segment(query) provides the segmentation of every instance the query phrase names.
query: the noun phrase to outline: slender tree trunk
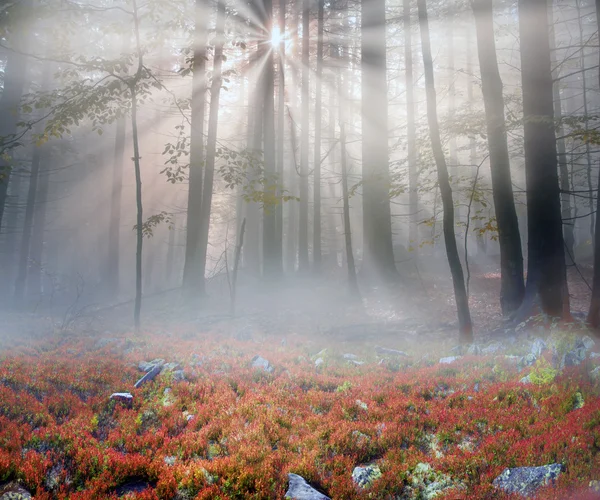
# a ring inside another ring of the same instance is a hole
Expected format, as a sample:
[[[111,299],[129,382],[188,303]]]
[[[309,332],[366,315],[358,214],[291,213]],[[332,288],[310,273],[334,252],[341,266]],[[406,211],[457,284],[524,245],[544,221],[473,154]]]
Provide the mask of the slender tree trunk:
[[[17,276],[15,284],[14,297],[16,306],[23,305],[27,273],[30,261],[29,262],[30,243],[33,226],[33,220],[38,189],[38,181],[41,157],[41,148],[45,146],[36,146],[34,143],[33,149],[26,207],[19,257]],[[36,134],[41,134],[42,124],[35,129]]]
[[[196,19],[192,87],[190,157],[187,220],[187,231],[183,280],[183,286],[188,296],[203,291],[204,281],[203,271],[204,267],[199,249],[203,182],[204,144],[204,135],[206,84],[207,20],[205,0],[196,0]]]
[[[285,130],[285,22],[285,18],[286,0],[279,0],[279,27],[281,39],[278,50],[278,69],[279,75],[277,118],[277,143],[276,150],[277,156],[276,160],[278,184],[278,202],[276,208],[276,241],[277,259],[283,267],[283,203],[281,199],[284,182]]]
[[[588,323],[594,328],[596,337],[600,338],[600,330],[598,330],[600,326],[600,194],[596,199],[596,208],[597,214],[595,222],[594,257],[594,267],[592,287],[592,294],[589,312],[587,318]],[[600,29],[600,0],[595,0],[597,28]],[[598,80],[600,85],[600,68],[598,74]],[[600,187],[600,170],[599,172],[598,184]],[[600,66],[600,52],[599,54],[599,68]]]
[[[164,274],[165,287],[169,289],[174,281],[173,278],[173,272],[175,256],[175,232],[177,229],[177,221],[174,217],[173,223],[173,227],[169,230],[167,244],[168,245],[167,250],[165,267]]]
[[[485,111],[493,195],[498,230],[501,262],[501,284],[500,301],[503,314],[508,315],[517,310],[522,302],[525,290],[521,241],[512,185],[504,110],[503,86],[498,67],[494,33],[492,0],[475,0],[472,4],[476,22],[477,40],[481,79]]]
[[[46,148],[43,155],[44,161],[40,164],[40,168],[38,174],[38,182],[36,200],[34,209],[31,242],[30,240],[29,261],[26,289],[28,297],[35,300],[39,299],[42,289],[42,277],[44,270],[44,244],[46,228],[46,217],[48,198],[50,171],[49,171],[52,164],[52,158],[50,154],[50,148]]]
[[[220,95],[222,83],[222,69],[224,40],[225,8],[224,2],[219,2],[217,8],[215,40],[212,79],[210,93],[211,97],[210,101],[208,131],[206,155],[206,166],[204,175],[202,199],[200,217],[199,252],[201,279],[198,288],[201,294],[205,295],[205,277],[210,227],[210,217],[211,211],[216,157],[218,118]]]
[[[107,292],[112,296],[118,293],[119,287],[120,234],[123,167],[125,148],[126,124],[125,117],[120,117],[117,121],[113,164],[110,215],[108,233],[107,274],[106,278],[107,288]]]
[[[409,240],[408,248],[414,252],[415,258],[418,258],[419,241],[418,232],[418,183],[415,114],[415,106],[413,72],[413,64],[411,24],[411,0],[403,0],[403,20],[405,52],[405,76],[406,98],[407,130],[407,161],[409,181]]]
[[[3,88],[0,100],[0,230],[3,229],[3,219],[6,203],[11,170],[11,161],[6,159],[9,154],[11,142],[17,131],[17,127],[20,101],[25,88],[27,68],[27,57],[15,51],[8,50],[6,56],[6,62],[3,81]],[[18,26],[14,26],[14,31],[10,33],[11,45],[20,52],[26,52],[29,38],[29,30],[25,29],[22,23]],[[17,14],[26,18],[32,7],[32,0],[24,0],[22,5]]]
[[[142,286],[142,264],[143,258],[142,254],[143,246],[143,214],[142,191],[142,185],[140,161],[141,157],[139,148],[138,135],[137,110],[137,96],[135,86],[130,87],[131,97],[131,117],[133,148],[134,155],[133,157],[135,174],[136,196],[136,278],[134,312],[134,324],[136,333],[140,333],[141,324]]]
[[[557,145],[559,170],[560,180],[560,187],[562,192],[561,199],[561,214],[563,221],[563,235],[565,244],[566,260],[567,264],[573,265],[575,243],[574,234],[574,222],[572,219],[571,202],[569,172],[564,135],[564,129],[562,123],[562,103],[560,92],[559,82],[555,81],[553,88],[554,116],[558,123],[557,134],[558,132]],[[556,47],[552,8],[549,7],[550,40],[551,60],[552,67],[556,67],[555,47]],[[559,71],[553,71],[553,79],[556,81]]]
[[[556,142],[554,127],[553,88],[549,42],[547,0],[519,0],[519,20],[521,47],[521,66],[524,121],[524,142],[528,222],[528,272],[524,302],[517,315],[518,320],[530,314],[535,299],[539,296],[543,311],[551,316],[562,317],[568,312],[568,297],[562,228]]]
[[[309,99],[310,95],[309,88],[309,66],[310,14],[310,0],[303,0],[302,31],[302,85],[301,90],[302,94],[301,125],[301,153],[300,186],[299,243],[299,272],[306,273],[309,267],[308,236],[308,208],[309,188],[308,184],[309,170]]]
[[[314,155],[314,199],[313,240],[313,268],[315,273],[320,273],[321,269],[322,250],[321,219],[321,131],[322,109],[322,89],[323,67],[323,44],[324,22],[324,6],[325,0],[318,0],[318,14],[317,63],[315,79],[316,87],[315,112],[315,132]]]
[[[399,277],[395,266],[392,241],[392,228],[389,195],[390,182],[388,156],[388,109],[386,63],[386,29],[385,0],[362,0],[361,45],[362,103],[363,227],[364,249],[363,270],[367,276],[372,275],[379,280],[393,280]]]
[[[472,325],[463,272],[458,251],[454,229],[454,207],[446,162],[442,148],[437,113],[436,93],[435,89],[426,1],[418,0],[418,12],[421,36],[427,100],[427,114],[432,147],[435,161],[437,168],[438,180],[444,212],[443,219],[443,230],[447,256],[452,276],[459,323],[459,337],[461,344],[472,343],[473,339]]]

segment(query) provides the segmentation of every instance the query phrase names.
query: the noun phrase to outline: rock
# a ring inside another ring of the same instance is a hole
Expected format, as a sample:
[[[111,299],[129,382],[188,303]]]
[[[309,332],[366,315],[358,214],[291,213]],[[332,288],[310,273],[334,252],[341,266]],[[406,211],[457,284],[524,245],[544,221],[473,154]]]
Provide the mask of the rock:
[[[268,360],[265,359],[258,355],[256,355],[252,360],[252,366],[253,368],[262,369],[267,372],[270,373],[274,371],[273,367]]]
[[[315,360],[315,366],[318,367],[324,364],[324,359],[320,357]]]
[[[366,488],[372,485],[373,481],[377,479],[382,476],[380,469],[377,465],[368,465],[363,467],[359,466],[355,467],[352,473],[353,482],[357,485],[362,488]]]
[[[519,382],[524,384],[528,384],[532,383],[530,377],[530,375],[524,376],[526,377],[521,378]]]
[[[165,464],[169,466],[173,466],[176,462],[177,458],[174,456],[165,456],[164,459],[163,458]]]
[[[156,365],[160,365],[161,366],[165,363],[165,359],[158,359],[158,358],[151,361],[141,361],[138,365],[138,369],[143,372],[148,372],[152,370]]]
[[[141,386],[145,383],[151,381],[161,372],[162,366],[161,364],[155,364],[146,374],[137,381],[134,385],[135,388],[139,388]]]
[[[60,485],[61,481],[61,475],[64,470],[61,464],[54,464],[47,472],[44,480],[44,484],[47,490],[54,491],[58,489]]]
[[[343,356],[344,359],[351,360],[357,360],[358,358],[358,356],[354,354],[349,353],[345,353]]]
[[[467,352],[468,355],[480,355],[482,351],[481,347],[477,344],[471,344],[468,349]]]
[[[536,467],[520,467],[511,469],[507,468],[493,481],[493,485],[509,493],[516,493],[528,497],[534,495],[538,488],[545,485],[550,481],[554,482],[556,478],[562,470],[563,466],[556,463],[554,464]]]
[[[418,463],[412,471],[409,483],[406,487],[407,498],[418,498],[430,500],[438,496],[445,490],[456,486],[450,476],[434,471],[430,465],[426,463]]]
[[[178,370],[173,371],[173,380],[176,381],[182,381],[186,380],[184,370],[180,369]]]
[[[587,354],[587,350],[582,346],[579,346],[574,349],[566,353],[564,359],[564,366],[577,366],[581,364],[586,358]]]
[[[6,484],[0,485],[0,500],[28,500],[32,499],[32,495],[28,491],[22,487],[16,482],[11,482]]]
[[[288,476],[289,484],[288,489],[285,495],[285,499],[302,500],[331,500],[329,497],[321,493],[309,485],[303,477],[289,472]]]
[[[520,366],[526,367],[527,366],[531,366],[536,363],[537,358],[535,354],[533,353],[528,353],[527,355],[523,356],[520,360]]]
[[[589,375],[592,381],[596,382],[600,382],[600,365],[589,372]]]
[[[591,492],[594,493],[600,493],[600,481],[596,480],[593,480],[589,482],[589,487]]]
[[[522,360],[522,358],[518,356],[514,355],[505,355],[504,358],[507,361],[518,365]]]
[[[593,339],[589,336],[584,336],[581,340],[582,345],[585,349],[590,350],[594,347],[596,343],[594,339]]]
[[[449,356],[451,357],[446,357],[440,358],[439,363],[442,364],[450,364],[454,362],[459,359],[460,359],[461,356]]]
[[[545,341],[542,339],[538,337],[539,338],[535,338],[533,342],[530,350],[530,354],[531,354],[536,358],[540,356],[544,350],[546,350],[548,347]]]
[[[358,398],[355,402],[357,406],[361,408],[363,410],[367,411],[368,409],[368,405],[360,400]]]
[[[193,414],[188,414],[190,415],[186,415],[186,418],[185,416],[187,422],[188,422],[194,419],[195,417],[195,415]]]
[[[357,444],[360,446],[369,442],[370,442],[370,437],[367,435],[357,430],[353,430],[351,434],[353,438],[355,438]]]
[[[401,357],[407,357],[409,356],[406,352],[398,350],[383,347],[379,346],[376,346],[375,349],[377,354],[381,355],[385,355]]]
[[[492,342],[492,343],[485,347],[481,349],[482,354],[495,354],[504,349],[504,345],[500,342]]]
[[[133,400],[133,395],[129,393],[112,393],[109,399],[117,401],[129,406],[132,404]]]
[[[590,354],[590,359],[593,359],[600,358],[600,353],[592,352]]]
[[[174,371],[182,369],[180,363],[176,362],[168,362],[170,363],[165,363],[162,367],[162,372],[174,372]]]
[[[151,485],[146,481],[140,478],[130,478],[116,488],[116,493],[119,497],[127,495],[131,493],[140,493],[150,488]]]
[[[352,360],[347,361],[351,364],[358,366],[364,365],[365,363],[364,361]]]
[[[472,389],[476,392],[479,392],[480,388],[480,386],[479,382],[478,382],[474,384],[474,388]]]

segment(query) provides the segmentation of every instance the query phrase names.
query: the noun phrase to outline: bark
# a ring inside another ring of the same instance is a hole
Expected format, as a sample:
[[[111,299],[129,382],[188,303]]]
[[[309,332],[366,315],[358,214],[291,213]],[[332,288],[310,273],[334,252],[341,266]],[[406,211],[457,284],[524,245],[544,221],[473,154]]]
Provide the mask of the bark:
[[[10,153],[10,146],[14,141],[17,128],[20,101],[23,94],[26,82],[27,64],[27,57],[14,51],[8,50],[3,82],[3,88],[0,100],[0,230],[3,230],[3,219],[11,173],[11,162],[5,158],[5,153]],[[26,52],[29,38],[29,31],[22,26],[15,26],[13,31],[9,36],[12,42],[12,46],[21,52]],[[32,7],[32,0],[24,0],[19,15],[27,16]]]
[[[276,243],[277,259],[283,267],[283,203],[281,199],[284,180],[285,128],[285,34],[285,18],[286,0],[280,0],[279,5],[279,28],[281,36],[281,40],[278,50],[278,74],[279,78],[278,87],[277,128],[276,163],[277,167],[278,191],[277,190],[278,202],[276,208],[276,233],[275,237]]]
[[[264,52],[263,56],[266,60],[266,64],[261,76],[262,82],[262,90],[264,94],[264,117],[263,124],[265,176],[268,184],[266,189],[276,196],[279,191],[279,179],[277,178],[275,148],[274,69],[274,51],[266,44],[262,44],[261,48]],[[277,205],[265,205],[263,212],[263,274],[266,279],[271,281],[280,279],[283,272],[282,268],[281,243],[277,238],[277,219],[276,215]],[[263,0],[263,6],[264,24],[267,30],[267,35],[271,32],[273,24],[273,15],[272,0]]]
[[[106,277],[107,291],[110,295],[118,294],[119,286],[120,233],[123,166],[125,147],[126,125],[125,117],[121,117],[117,120],[112,177],[111,196],[110,215],[108,233],[107,273]]]
[[[587,318],[588,323],[594,328],[596,337],[600,338],[600,330],[598,330],[600,326],[600,218],[598,210],[600,210],[600,196],[597,196],[596,203],[596,208],[597,214],[595,222],[594,257],[594,266],[592,286],[592,294],[589,312]],[[600,30],[600,0],[595,1],[597,26]],[[600,85],[600,71],[599,69],[598,79]],[[600,170],[598,182],[600,187]],[[599,54],[599,68],[600,66],[600,52]]]
[[[389,191],[390,183],[388,149],[388,111],[386,61],[386,31],[385,0],[362,0],[361,45],[362,97],[362,148],[363,232],[364,244],[363,271],[368,276],[372,276],[379,280],[393,280],[399,277],[395,266],[392,242],[392,230]]]
[[[219,1],[217,8],[216,28],[212,77],[210,93],[210,101],[205,173],[204,174],[202,200],[200,218],[199,252],[201,280],[198,290],[205,295],[205,276],[210,226],[210,218],[212,202],[217,143],[218,118],[220,95],[222,83],[222,71],[225,16],[225,5]]]
[[[403,0],[403,15],[405,54],[405,77],[406,99],[407,129],[407,161],[409,181],[409,240],[408,248],[411,248],[416,258],[418,258],[419,241],[418,232],[418,183],[415,118],[415,106],[413,73],[411,19],[411,0]]]
[[[472,4],[476,22],[477,42],[483,95],[485,111],[493,196],[498,230],[498,240],[500,248],[501,274],[501,284],[500,301],[503,314],[508,316],[519,308],[523,300],[525,288],[523,272],[523,258],[519,228],[513,193],[504,109],[503,86],[498,67],[494,33],[492,0],[475,0]]]
[[[574,221],[572,220],[571,199],[569,192],[571,188],[566,150],[564,136],[565,136],[564,129],[562,125],[562,103],[560,92],[559,82],[555,81],[553,88],[554,114],[555,118],[559,124],[557,130],[558,135],[557,144],[561,194],[561,214],[563,221],[563,234],[565,245],[566,261],[568,265],[573,265],[575,240],[574,237]],[[549,11],[550,37],[551,63],[553,68],[556,66],[555,53],[555,32],[553,26],[553,19],[551,7]],[[556,80],[558,76],[559,71],[553,71],[553,79]]]
[[[443,230],[447,256],[452,277],[457,308],[459,325],[459,339],[461,344],[472,343],[473,339],[472,325],[463,272],[458,251],[454,229],[454,207],[446,162],[443,151],[438,122],[436,95],[434,79],[426,1],[418,0],[418,11],[423,57],[427,104],[427,115],[433,152],[437,169],[438,181],[444,211],[443,218]]]
[[[205,0],[196,0],[196,16],[194,58],[193,64],[190,154],[189,179],[187,217],[187,231],[183,280],[183,286],[188,296],[203,291],[204,277],[202,273],[203,267],[199,250],[200,220],[202,203],[203,181],[204,147],[204,134],[206,87],[207,19],[205,8]]]
[[[134,155],[133,158],[135,175],[136,197],[136,280],[135,291],[134,314],[134,325],[136,333],[140,333],[141,321],[142,289],[142,270],[143,232],[143,214],[142,191],[142,185],[140,161],[141,157],[139,148],[137,114],[137,97],[135,88],[133,85],[130,90],[131,92],[131,117],[133,148]]]
[[[553,89],[546,0],[519,0],[519,22],[521,46],[521,67],[524,121],[524,141],[528,226],[528,271],[524,302],[517,315],[518,320],[530,314],[535,300],[539,297],[543,311],[551,316],[562,317],[568,312],[568,296],[561,215],[556,140],[554,126]]]
[[[306,273],[309,267],[308,238],[308,206],[309,188],[308,184],[309,170],[309,73],[309,45],[310,35],[309,31],[310,27],[310,0],[303,0],[302,31],[302,78],[301,91],[302,95],[301,124],[301,153],[300,184],[299,195],[300,199],[298,252],[299,264],[299,272]]]
[[[315,132],[314,155],[314,190],[313,194],[314,198],[313,241],[313,271],[318,274],[321,270],[322,248],[321,211],[321,131],[322,109],[322,89],[323,67],[323,43],[324,21],[324,4],[325,0],[318,0],[318,11],[317,20],[318,24],[317,47],[317,62],[315,79],[316,83],[315,114]]]

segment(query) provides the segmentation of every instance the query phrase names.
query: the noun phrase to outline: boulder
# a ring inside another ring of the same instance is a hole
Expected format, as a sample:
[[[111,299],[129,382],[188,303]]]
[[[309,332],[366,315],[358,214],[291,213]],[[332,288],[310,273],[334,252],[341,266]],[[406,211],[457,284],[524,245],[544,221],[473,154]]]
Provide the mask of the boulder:
[[[460,359],[460,356],[449,356],[451,357],[446,357],[440,358],[439,363],[442,364],[450,364],[456,361],[456,360]]]
[[[156,365],[160,365],[161,366],[165,363],[165,359],[158,359],[158,358],[151,361],[141,361],[138,365],[138,369],[143,372],[148,372],[152,370]]]
[[[594,339],[587,335],[581,338],[581,344],[585,349],[590,350],[594,347],[596,343]]]
[[[412,471],[408,485],[406,487],[407,498],[420,498],[426,500],[430,500],[439,496],[444,490],[458,486],[448,475],[434,471],[430,465],[426,463],[418,463]]]
[[[26,490],[22,487],[16,482],[10,482],[5,484],[0,484],[0,500],[28,500],[32,499],[32,495]]]
[[[378,479],[382,475],[379,466],[372,464],[374,465],[360,466],[355,467],[352,473],[352,478],[354,483],[358,486],[362,488],[370,487],[374,480]]]
[[[252,367],[254,368],[261,369],[269,373],[273,372],[274,368],[273,367],[268,360],[265,359],[258,355],[256,355],[252,360]]]
[[[151,381],[161,372],[162,368],[162,364],[156,364],[142,377],[134,384],[134,388],[138,388],[147,382]]]
[[[129,406],[130,405],[132,404],[133,400],[133,395],[129,393],[123,392],[125,393],[115,393],[111,394],[110,398],[108,399],[117,401]]]
[[[315,360],[315,366],[318,367],[324,364],[324,359],[320,357]]]
[[[546,350],[548,347],[546,343],[543,339],[539,338],[535,338],[533,342],[530,350],[530,354],[531,354],[536,358],[540,356],[544,350]]]
[[[302,500],[331,500],[329,497],[321,493],[309,485],[303,477],[289,472],[288,476],[289,484],[288,489],[285,495],[285,499]]]
[[[375,349],[377,354],[382,355],[394,356],[399,357],[407,357],[409,356],[406,352],[394,349],[387,348],[379,346],[376,346]]]
[[[492,342],[492,343],[485,347],[481,349],[482,354],[488,355],[489,354],[495,354],[499,352],[504,349],[504,345],[500,342]]]
[[[566,353],[564,359],[564,366],[577,366],[581,364],[586,358],[587,354],[587,350],[582,345],[578,345],[576,348]]]
[[[562,472],[563,465],[556,463],[548,465],[535,467],[520,467],[511,469],[507,468],[493,481],[493,485],[509,493],[515,493],[526,497],[533,496],[540,487],[547,485],[550,481],[554,482],[555,478]]]

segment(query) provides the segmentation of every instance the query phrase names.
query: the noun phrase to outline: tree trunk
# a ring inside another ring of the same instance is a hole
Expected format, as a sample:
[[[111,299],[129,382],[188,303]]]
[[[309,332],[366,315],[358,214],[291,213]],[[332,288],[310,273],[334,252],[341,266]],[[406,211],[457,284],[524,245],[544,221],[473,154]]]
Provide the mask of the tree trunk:
[[[224,40],[225,8],[224,2],[218,2],[217,11],[212,79],[210,93],[210,101],[208,131],[206,155],[206,166],[204,175],[202,199],[200,217],[199,252],[201,280],[199,287],[201,294],[205,294],[205,277],[210,227],[210,219],[214,179],[214,172],[216,159],[217,139],[218,118],[220,95],[222,83],[222,69]]]
[[[551,316],[563,317],[568,310],[568,297],[562,228],[556,142],[554,127],[553,88],[549,43],[548,20],[546,0],[519,0],[519,20],[521,47],[521,66],[524,121],[524,142],[528,227],[528,268],[525,298],[516,318],[520,320],[530,314],[536,297],[540,298],[542,310]]]
[[[125,148],[126,124],[125,116],[117,119],[113,164],[111,197],[110,218],[108,232],[107,275],[106,274],[107,293],[111,296],[115,296],[119,290],[119,276],[120,242],[121,206],[122,189],[123,167]]]
[[[6,202],[11,170],[11,161],[6,158],[11,143],[17,131],[19,108],[26,81],[27,63],[27,57],[15,51],[8,50],[6,56],[6,62],[3,81],[3,89],[0,99],[0,231],[3,227],[3,218]],[[14,26],[14,30],[9,36],[13,40],[12,47],[21,52],[26,52],[29,39],[29,30],[19,22],[20,26]],[[16,16],[28,16],[32,6],[32,0],[24,0]]]
[[[277,176],[277,170],[275,152],[274,65],[274,50],[266,44],[261,44],[262,59],[266,59],[266,64],[261,75],[264,106],[263,132],[264,142],[264,170],[267,181],[266,190],[276,196],[279,191],[280,180]],[[279,280],[283,272],[282,268],[281,243],[277,238],[277,205],[265,205],[263,212],[263,275],[268,281]],[[263,20],[266,30],[266,36],[271,33],[273,25],[273,11],[272,0],[263,0]]]
[[[310,0],[303,0],[302,31],[302,82],[301,90],[302,94],[301,125],[301,157],[300,180],[300,194],[299,233],[298,247],[299,257],[299,272],[306,273],[309,267],[308,238],[308,206],[309,188],[308,184],[309,170],[309,102],[310,95],[309,88],[309,74],[310,70],[309,66],[310,14]]]
[[[407,160],[409,183],[409,237],[408,248],[414,252],[415,258],[418,258],[419,241],[418,232],[418,183],[415,114],[415,106],[413,74],[411,20],[411,0],[403,0],[403,19],[405,52],[405,77],[406,99],[407,129]]]
[[[199,249],[203,184],[204,134],[206,87],[207,20],[205,0],[196,0],[196,20],[192,87],[190,157],[187,220],[187,233],[185,251],[185,260],[183,278],[183,287],[189,299],[191,295],[199,292],[203,293],[204,281],[203,271],[204,267]]]
[[[142,186],[140,160],[141,159],[139,147],[138,134],[137,111],[137,97],[135,88],[133,85],[130,89],[131,95],[131,117],[133,148],[134,155],[133,157],[135,174],[136,196],[136,278],[134,312],[134,325],[136,333],[140,333],[141,321],[142,289],[142,264],[143,258],[142,254],[143,246],[143,215],[142,192]]]
[[[427,101],[427,115],[433,152],[437,169],[438,181],[444,211],[443,218],[443,230],[447,256],[452,277],[459,322],[459,339],[461,344],[472,343],[473,339],[472,325],[463,272],[458,251],[454,229],[454,208],[450,183],[441,141],[437,113],[436,93],[435,89],[426,1],[418,0],[418,12],[421,36]]]
[[[388,158],[388,109],[386,63],[386,31],[385,0],[362,0],[361,45],[362,97],[362,151],[363,227],[364,248],[363,267],[364,274],[374,277],[379,280],[393,280],[399,277],[395,266],[392,242],[392,229],[389,196],[390,180]]]
[[[517,310],[522,302],[525,289],[523,270],[523,260],[521,242],[512,186],[511,172],[504,111],[503,86],[498,67],[494,34],[492,0],[475,0],[472,4],[476,22],[477,42],[486,121],[493,196],[497,223],[501,265],[501,284],[500,301],[503,314],[508,315]]]
[[[276,232],[275,239],[277,254],[276,258],[281,264],[281,268],[280,272],[283,272],[283,203],[281,199],[284,182],[284,175],[285,135],[285,32],[285,18],[286,0],[280,0],[279,5],[279,27],[281,39],[278,49],[278,73],[279,78],[278,93],[277,122],[277,143],[276,150],[277,156],[276,160],[278,189],[277,193],[278,201],[276,208]]]
[[[321,131],[322,109],[322,89],[323,67],[323,44],[324,22],[324,6],[325,0],[318,0],[318,13],[317,62],[315,79],[316,87],[315,112],[315,132],[314,155],[314,197],[313,242],[313,269],[316,274],[319,274],[321,270],[322,248],[321,221]]]
[[[587,318],[588,323],[594,328],[596,337],[600,338],[600,332],[598,329],[600,326],[600,211],[600,195],[598,195],[596,201],[596,208],[597,214],[595,222],[596,223],[594,245],[594,267],[592,287],[592,294],[589,312]],[[600,0],[595,0],[597,26],[600,30]],[[600,85],[600,70],[599,68],[598,80]],[[600,170],[598,181],[600,187]],[[599,55],[599,66],[600,68],[600,53]]]

